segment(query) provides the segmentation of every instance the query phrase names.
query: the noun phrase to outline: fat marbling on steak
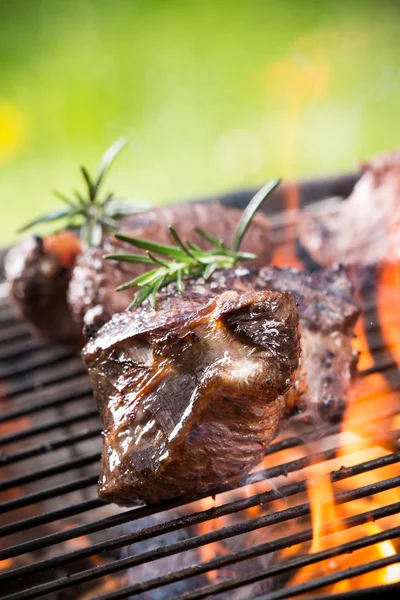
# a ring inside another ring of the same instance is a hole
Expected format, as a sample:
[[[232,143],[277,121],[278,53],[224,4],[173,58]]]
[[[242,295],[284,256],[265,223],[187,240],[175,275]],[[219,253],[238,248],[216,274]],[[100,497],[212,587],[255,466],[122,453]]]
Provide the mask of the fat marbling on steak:
[[[83,357],[90,375],[105,431],[99,488],[100,498],[126,505],[141,501],[153,503],[179,496],[189,498],[240,478],[261,460],[266,446],[274,436],[284,409],[283,393],[288,389],[298,365],[299,349],[298,312],[293,294],[265,291],[226,291],[220,294],[209,294],[188,288],[184,297],[173,292],[162,295],[155,311],[147,305],[115,315],[84,348]]]
[[[147,303],[137,310],[116,315],[87,345],[83,354],[92,382],[105,429],[105,441],[99,490],[102,498],[124,504],[140,499],[153,502],[176,496],[191,496],[237,478],[251,469],[261,459],[265,446],[273,437],[283,414],[299,410],[310,420],[336,422],[342,417],[350,381],[357,359],[351,345],[358,309],[351,295],[350,285],[343,270],[337,269],[310,276],[294,269],[265,268],[239,268],[214,273],[206,283],[202,280],[187,283],[184,297],[178,294],[174,284],[160,292],[157,310],[153,311]],[[299,343],[295,296],[300,314],[301,350],[300,365],[296,373]]]

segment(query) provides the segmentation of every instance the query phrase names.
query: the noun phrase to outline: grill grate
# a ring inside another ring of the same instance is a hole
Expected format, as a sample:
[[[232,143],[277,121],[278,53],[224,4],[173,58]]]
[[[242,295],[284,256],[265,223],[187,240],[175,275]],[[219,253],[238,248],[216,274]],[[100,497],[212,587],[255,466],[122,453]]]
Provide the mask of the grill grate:
[[[400,487],[400,430],[388,431],[385,423],[400,412],[399,402],[379,414],[383,433],[367,440],[382,451],[380,455],[345,467],[335,461],[339,450],[350,453],[360,449],[360,441],[340,445],[339,426],[308,431],[300,438],[285,431],[267,450],[267,464],[243,479],[234,491],[221,487],[212,494],[221,502],[216,504],[206,495],[189,504],[177,499],[159,505],[128,509],[107,505],[97,498],[96,489],[101,438],[101,428],[81,361],[62,348],[54,348],[31,339],[24,325],[15,320],[7,300],[0,302],[0,376],[2,397],[0,401],[0,493],[0,598],[15,600],[43,597],[58,600],[72,598],[111,600],[136,597],[156,599],[197,600],[208,597],[277,600],[321,590],[328,585],[400,562],[400,553],[345,568],[300,584],[290,584],[290,577],[300,568],[364,549],[381,542],[400,539],[400,526],[394,526],[320,551],[270,560],[286,550],[311,541],[310,507],[306,499],[305,470],[312,465],[333,461],[330,476],[333,483],[395,465],[399,474],[336,493],[336,505],[344,505]],[[400,374],[391,355],[387,353],[375,325],[369,330],[375,363],[360,374],[364,378],[373,378],[376,373],[385,373],[392,386],[381,394],[397,396],[400,389]],[[389,502],[378,508],[367,508],[344,519],[343,528],[347,529],[400,514],[400,502]],[[207,545],[225,543],[234,544],[223,554],[201,558],[199,551]],[[333,534],[334,524],[327,522],[322,527],[321,536]],[[158,573],[158,564],[174,558],[163,574]],[[222,580],[209,576],[215,571],[228,573]],[[379,587],[379,592],[386,591],[396,586]],[[142,570],[155,563],[153,572]],[[265,587],[267,581],[275,582],[270,588]],[[238,495],[245,488],[252,493]],[[374,311],[373,302],[366,310]],[[328,598],[342,598],[341,593]],[[348,597],[360,597],[356,592]]]

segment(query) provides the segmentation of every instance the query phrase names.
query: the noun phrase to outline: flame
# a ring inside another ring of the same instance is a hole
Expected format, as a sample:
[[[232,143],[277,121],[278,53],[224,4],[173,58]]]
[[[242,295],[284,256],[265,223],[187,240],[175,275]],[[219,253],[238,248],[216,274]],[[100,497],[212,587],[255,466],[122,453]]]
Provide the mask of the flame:
[[[218,556],[224,555],[228,553],[227,550],[221,542],[216,542],[199,547],[199,551],[201,562],[207,562]],[[206,534],[220,529],[221,525],[215,518],[198,525],[200,535]],[[199,501],[200,505],[200,510],[206,511],[214,507],[216,502],[210,497],[207,497]],[[218,576],[218,570],[214,570],[212,571],[208,571],[206,575],[211,582],[215,582]]]
[[[385,529],[385,525],[372,522],[346,530],[342,525],[344,518],[400,501],[400,492],[396,488],[367,498],[335,506],[334,493],[372,484],[399,475],[398,465],[388,466],[363,473],[338,482],[333,486],[329,472],[340,466],[351,466],[390,454],[391,450],[376,441],[376,437],[393,430],[399,425],[399,418],[389,416],[399,401],[399,395],[389,384],[380,372],[367,377],[356,380],[352,388],[340,438],[341,449],[336,460],[312,466],[307,472],[308,493],[311,511],[313,535],[310,554],[344,543],[381,532]],[[399,272],[397,266],[391,265],[382,269],[378,294],[380,322],[384,338],[397,361],[400,355],[398,319],[396,313],[396,305],[392,296],[398,293]],[[388,540],[347,555],[305,567],[296,574],[293,582],[297,584],[319,576],[397,554],[392,542]],[[337,583],[327,591],[335,593],[377,585],[400,582],[400,562],[384,568]],[[368,348],[367,337],[359,323],[357,346],[361,352],[360,361],[361,368],[367,368],[373,364],[373,358]],[[333,525],[332,535],[322,535],[321,530],[328,523]],[[388,413],[389,419],[376,420],[377,409],[383,415]],[[389,526],[398,520],[398,516],[393,516]]]
[[[284,179],[289,182],[285,185],[286,195],[286,224],[286,244],[282,247],[277,249],[272,262],[278,266],[290,266],[302,268],[302,264],[297,257],[294,245],[296,237],[296,214],[299,208],[299,189],[297,184],[290,181],[296,171],[296,153],[302,116],[307,105],[312,101],[316,101],[324,96],[328,87],[329,75],[329,66],[325,63],[314,62],[295,48],[293,53],[289,57],[276,61],[267,71],[267,81],[276,82],[279,89],[283,91],[283,95],[285,107],[285,117],[282,135],[283,151],[282,171]]]
[[[379,282],[377,296],[379,319],[384,339],[387,347],[400,368],[400,349],[399,338],[398,309],[400,298],[400,266],[399,262],[386,262],[380,267]]]

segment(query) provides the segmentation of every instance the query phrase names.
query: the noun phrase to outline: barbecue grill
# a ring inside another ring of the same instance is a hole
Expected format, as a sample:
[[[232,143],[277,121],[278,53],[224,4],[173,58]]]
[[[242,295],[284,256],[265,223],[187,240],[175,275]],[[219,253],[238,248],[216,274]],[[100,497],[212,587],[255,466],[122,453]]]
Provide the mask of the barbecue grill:
[[[388,502],[378,508],[368,506],[370,497],[400,487],[400,476],[377,477],[373,484],[352,485],[352,478],[400,463],[399,430],[390,431],[384,424],[400,411],[399,401],[375,417],[382,422],[381,432],[367,442],[382,450],[381,455],[349,465],[334,462],[344,443],[351,453],[353,441],[346,443],[338,437],[339,427],[318,426],[300,436],[285,429],[268,449],[265,463],[241,481],[234,490],[222,487],[190,504],[178,499],[157,505],[122,509],[99,501],[96,491],[101,445],[101,428],[82,361],[68,350],[33,340],[24,325],[16,320],[4,293],[0,305],[0,470],[0,597],[9,600],[45,597],[50,599],[87,598],[110,600],[133,598],[196,600],[209,597],[275,600],[304,595],[315,598],[360,598],[365,590],[325,595],[325,588],[400,562],[398,552],[297,582],[294,574],[305,568],[392,540],[399,550],[400,530],[396,520],[374,533],[311,553],[305,551],[312,539],[304,471],[311,465],[332,461],[331,482],[348,481],[348,487],[335,496],[337,506],[365,499],[364,509],[343,520],[344,530],[374,521],[385,523],[400,512],[400,502]],[[360,373],[360,378],[372,381],[375,374],[382,374],[391,385],[390,394],[400,393],[400,372],[381,335],[373,296],[367,300],[368,340],[374,363]],[[302,204],[317,201],[332,195],[348,196],[358,176],[349,176],[300,184],[297,189]],[[292,242],[287,212],[282,212],[291,185],[277,190],[268,206],[278,242],[284,245]],[[219,197],[220,202],[241,207],[246,205],[253,191]],[[367,594],[386,594],[400,587],[396,584],[370,587]],[[334,533],[330,521],[322,523],[322,537]],[[218,545],[226,550],[205,555],[202,549]]]

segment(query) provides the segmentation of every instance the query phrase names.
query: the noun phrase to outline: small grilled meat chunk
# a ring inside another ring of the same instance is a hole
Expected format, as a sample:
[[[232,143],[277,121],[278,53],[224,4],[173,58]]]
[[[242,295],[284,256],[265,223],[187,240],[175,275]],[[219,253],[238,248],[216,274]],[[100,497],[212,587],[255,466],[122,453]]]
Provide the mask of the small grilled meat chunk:
[[[9,288],[9,294],[16,312],[18,316],[26,321],[33,334],[55,342],[76,345],[80,348],[84,342],[81,327],[73,320],[67,304],[66,294],[75,260],[81,249],[79,240],[73,233],[65,231],[43,239],[34,235],[25,239],[11,249],[6,256],[5,265],[5,273]]]
[[[337,203],[335,208],[329,211],[316,205],[304,210],[299,222],[298,231],[299,241],[315,262],[322,266],[330,266],[338,262],[348,265],[355,265],[363,267],[379,264],[383,260],[394,261],[400,259],[400,149],[392,153],[376,157],[362,166],[362,175],[348,199]]]
[[[106,236],[103,247],[90,249],[79,257],[68,290],[68,301],[76,322],[90,329],[94,326],[99,327],[108,321],[114,313],[123,311],[130,303],[132,299],[131,291],[117,293],[114,288],[139,275],[147,270],[147,265],[110,261],[103,258],[106,253],[142,253],[138,249],[118,240],[113,236]],[[156,208],[149,212],[126,218],[121,222],[120,233],[161,243],[170,244],[171,240],[167,226],[172,225],[183,239],[188,238],[203,249],[210,248],[209,244],[193,230],[197,227],[204,229],[215,237],[224,241],[229,247],[232,243],[235,231],[243,211],[222,206],[218,203],[207,204],[195,203]],[[256,214],[241,247],[244,252],[254,252],[258,257],[256,264],[268,264],[271,257],[270,227],[268,219],[263,214]]]
[[[190,498],[223,484],[229,484],[248,472],[261,460],[266,446],[274,436],[284,409],[283,393],[289,388],[298,365],[299,349],[298,312],[293,294],[265,291],[226,292],[216,295],[189,288],[184,296],[165,293],[160,298],[156,310],[144,306],[115,315],[83,349],[83,357],[90,375],[105,431],[98,495],[105,500],[127,505],[143,501],[153,503],[179,496]]]
[[[255,282],[256,289],[265,288],[280,291],[289,291],[295,295],[298,301],[301,324],[301,354],[300,365],[293,385],[286,395],[286,405],[289,414],[296,412],[306,419],[314,423],[321,421],[334,424],[342,420],[347,403],[350,382],[356,370],[358,354],[352,347],[354,328],[360,311],[352,295],[352,286],[343,267],[337,267],[309,275],[295,269],[279,269],[272,267],[267,267],[260,270]]]
[[[287,414],[299,413],[301,418],[316,423],[320,422],[337,423],[342,419],[347,402],[348,392],[352,376],[355,372],[358,356],[352,348],[351,342],[354,335],[354,327],[359,314],[359,309],[352,296],[352,287],[343,266],[309,274],[296,269],[268,266],[260,269],[239,267],[235,269],[215,273],[205,286],[201,281],[190,285],[190,293],[215,294],[230,290],[242,292],[250,290],[269,290],[292,293],[297,299],[300,316],[301,350],[300,365],[293,384],[285,396]]]

